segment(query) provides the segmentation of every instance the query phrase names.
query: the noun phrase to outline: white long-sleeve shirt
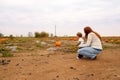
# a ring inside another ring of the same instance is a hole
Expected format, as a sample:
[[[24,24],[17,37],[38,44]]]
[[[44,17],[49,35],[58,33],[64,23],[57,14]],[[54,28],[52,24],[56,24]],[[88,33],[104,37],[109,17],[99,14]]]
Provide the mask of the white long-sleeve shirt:
[[[102,49],[102,45],[101,41],[95,33],[92,32],[88,34],[87,42],[84,44],[80,44],[79,47],[89,47],[87,46],[92,47],[98,49]]]
[[[84,39],[80,37],[78,40],[78,44],[77,45],[80,46],[80,44],[83,44],[84,43]],[[79,44],[79,45],[78,44]]]
[[[78,42],[82,43],[83,45],[84,41],[83,38],[79,38]]]

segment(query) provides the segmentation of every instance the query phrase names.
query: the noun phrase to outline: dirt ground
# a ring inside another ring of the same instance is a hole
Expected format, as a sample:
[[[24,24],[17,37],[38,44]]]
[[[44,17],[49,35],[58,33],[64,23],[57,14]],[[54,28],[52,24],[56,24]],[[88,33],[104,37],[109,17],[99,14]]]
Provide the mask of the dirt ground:
[[[50,54],[48,51],[38,51],[35,55],[33,52],[29,53],[18,53],[21,55],[17,55],[16,53],[16,57],[6,58],[6,60],[9,60],[9,64],[5,64],[5,65],[0,64],[0,80],[120,80],[120,50],[119,48],[117,49],[107,49],[103,50],[101,54],[99,54],[96,60],[91,60],[84,58],[80,60],[76,59],[77,54],[75,52],[74,54],[59,52],[55,52]],[[4,58],[0,58],[1,61]]]

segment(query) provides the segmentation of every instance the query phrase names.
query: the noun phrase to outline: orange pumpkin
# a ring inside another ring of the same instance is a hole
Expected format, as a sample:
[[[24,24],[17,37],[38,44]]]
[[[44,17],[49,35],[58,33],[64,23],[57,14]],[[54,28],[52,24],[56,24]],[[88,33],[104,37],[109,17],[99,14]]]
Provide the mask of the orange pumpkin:
[[[106,39],[105,42],[108,42],[108,39]]]
[[[120,42],[120,40],[117,40],[117,42]]]
[[[9,38],[0,38],[0,43],[2,43],[4,41],[9,40]]]
[[[115,40],[111,40],[109,41],[113,43],[114,41]]]
[[[78,38],[76,37],[75,36],[74,41],[78,41]]]
[[[56,41],[58,42],[55,42],[56,47],[57,46],[61,46],[61,42],[60,41]]]

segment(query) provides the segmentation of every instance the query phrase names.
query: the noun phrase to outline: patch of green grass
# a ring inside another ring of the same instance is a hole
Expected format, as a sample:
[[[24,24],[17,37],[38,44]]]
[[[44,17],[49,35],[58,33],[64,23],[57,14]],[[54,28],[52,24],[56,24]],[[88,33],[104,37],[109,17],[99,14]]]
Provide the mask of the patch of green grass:
[[[78,48],[75,46],[71,46],[70,48],[72,53],[73,53],[77,52]]]
[[[40,43],[36,43],[36,47],[43,48],[45,47]]]
[[[120,48],[119,44],[118,46],[109,46],[103,45],[103,49],[113,49]]]
[[[9,50],[5,49],[0,49],[1,54],[2,52],[2,57],[13,57],[13,54],[10,53]]]
[[[66,50],[64,50],[65,52],[76,53],[78,49],[78,47],[76,45],[68,44],[64,46],[67,48],[63,48]]]

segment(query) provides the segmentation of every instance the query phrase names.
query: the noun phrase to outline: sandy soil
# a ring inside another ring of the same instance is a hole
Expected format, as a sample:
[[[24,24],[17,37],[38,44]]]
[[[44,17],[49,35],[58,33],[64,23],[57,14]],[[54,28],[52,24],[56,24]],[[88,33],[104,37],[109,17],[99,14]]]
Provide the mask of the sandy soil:
[[[46,51],[38,51],[36,54],[32,53],[19,53],[19,55],[16,54],[16,57],[6,58],[6,60],[10,60],[9,64],[2,65],[2,62],[0,65],[0,80],[120,80],[120,49],[104,49],[101,54],[99,54],[96,60],[91,60],[84,58],[80,60],[76,59],[77,54],[76,53],[74,54],[59,52],[55,52],[51,54]],[[0,58],[1,61],[4,58]]]

